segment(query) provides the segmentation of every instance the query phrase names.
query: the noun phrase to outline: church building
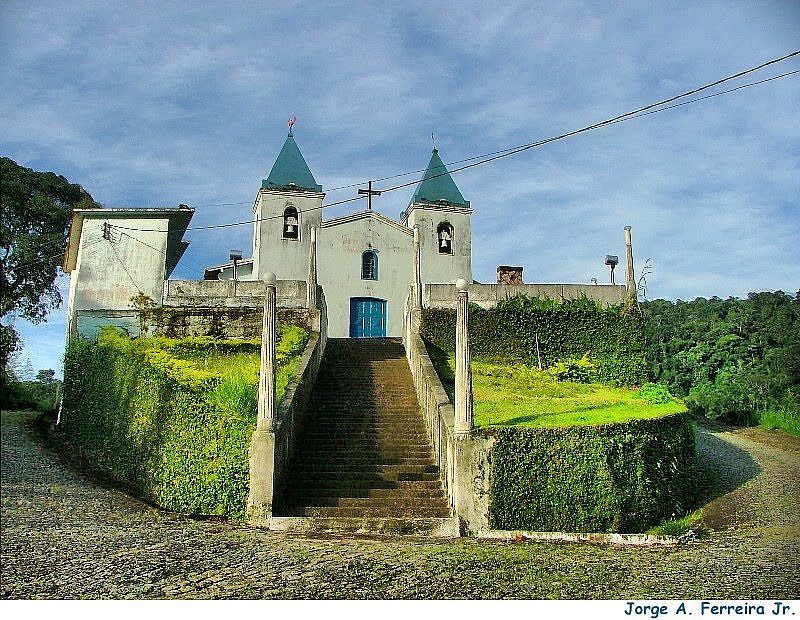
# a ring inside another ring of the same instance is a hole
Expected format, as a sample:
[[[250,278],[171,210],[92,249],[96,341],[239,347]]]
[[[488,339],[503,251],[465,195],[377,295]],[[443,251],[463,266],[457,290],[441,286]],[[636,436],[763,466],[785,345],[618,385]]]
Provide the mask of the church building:
[[[399,337],[403,334],[404,306],[412,283],[414,228],[419,229],[421,280],[423,284],[451,284],[460,277],[472,282],[471,255],[471,208],[448,172],[436,148],[406,210],[397,221],[369,208],[329,220],[325,220],[322,206],[325,193],[317,183],[290,130],[277,158],[255,197],[252,257],[206,268],[205,279],[234,279],[259,280],[268,272],[274,272],[279,280],[303,280],[307,278],[312,236],[316,239],[318,279],[326,298],[329,337]]]
[[[195,211],[189,207],[76,209],[72,215],[64,271],[71,274],[68,304],[68,333],[92,338],[104,324],[114,324],[135,335],[145,328],[141,318],[149,313],[158,321],[167,309],[184,309],[185,325],[173,317],[162,326],[166,333],[182,334],[251,335],[256,325],[236,327],[230,321],[245,321],[246,309],[258,306],[263,295],[263,275],[276,273],[283,308],[308,308],[313,304],[325,309],[329,338],[363,338],[402,337],[405,329],[405,311],[412,289],[425,307],[456,307],[454,282],[461,278],[470,283],[470,301],[488,308],[508,297],[521,294],[561,299],[587,297],[605,304],[620,304],[627,291],[634,291],[631,248],[628,244],[626,285],[523,284],[521,267],[499,266],[497,284],[481,284],[472,279],[471,209],[435,148],[408,205],[397,221],[372,209],[368,200],[365,209],[327,220],[323,213],[324,194],[290,132],[254,199],[252,255],[245,258],[231,254],[231,261],[205,268],[203,281],[170,278],[190,242],[183,240]],[[223,326],[218,317],[228,312]]]

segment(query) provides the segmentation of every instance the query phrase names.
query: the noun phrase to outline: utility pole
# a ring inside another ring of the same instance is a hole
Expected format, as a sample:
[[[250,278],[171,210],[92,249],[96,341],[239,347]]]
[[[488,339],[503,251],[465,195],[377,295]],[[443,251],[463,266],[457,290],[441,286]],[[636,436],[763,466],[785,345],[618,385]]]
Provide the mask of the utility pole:
[[[367,195],[368,199],[368,210],[372,211],[372,196],[374,195],[376,196],[381,195],[382,191],[373,190],[372,187],[373,181],[370,180],[368,183],[368,189],[364,190],[365,189],[358,189],[358,194]]]

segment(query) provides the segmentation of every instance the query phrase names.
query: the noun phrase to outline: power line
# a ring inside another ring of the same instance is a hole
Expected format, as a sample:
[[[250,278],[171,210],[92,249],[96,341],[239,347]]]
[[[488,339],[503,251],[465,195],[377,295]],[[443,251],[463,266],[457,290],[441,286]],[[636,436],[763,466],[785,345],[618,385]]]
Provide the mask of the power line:
[[[128,276],[130,280],[137,292],[142,293],[141,289],[135,281],[127,267],[117,252],[114,246],[114,243],[109,240],[109,245],[113,254],[115,256],[125,272]]]
[[[800,54],[800,49],[784,56],[776,58],[751,68],[729,76],[687,92],[640,109],[644,110],[650,107],[655,107],[701,91],[759,70],[771,65],[784,61]],[[444,163],[448,166],[472,161],[519,149],[527,145],[519,145],[463,159]],[[371,180],[375,183],[403,177],[412,174],[417,174],[427,169],[420,169],[382,177]],[[330,192],[362,186],[368,182],[364,181],[326,189]],[[243,201],[235,203],[223,203],[200,205],[205,207],[218,206],[232,206],[248,204],[252,201]],[[743,88],[750,85],[759,84],[795,73],[794,71],[789,73],[727,91],[722,94]],[[692,101],[698,101],[709,97],[703,97]],[[635,111],[627,114],[635,114]]]
[[[773,64],[784,61],[800,54],[799,50],[786,55],[671,97],[578,129],[522,145],[507,148],[450,163],[472,162],[429,177],[434,178],[455,173],[513,155],[554,142],[610,125],[700,101],[796,74],[797,70],[777,75],[772,77],[669,106],[665,105],[670,103],[756,71]],[[262,221],[282,218],[281,214],[236,222],[189,227],[186,231],[198,231],[247,225]],[[360,196],[349,198],[306,209],[302,212],[307,212],[345,204],[364,199]],[[419,183],[418,179],[381,190],[383,194]],[[145,229],[113,225],[120,229],[145,232],[168,232],[160,229]],[[408,172],[382,178],[386,180],[406,176],[414,172]],[[363,185],[363,183],[349,186]]]

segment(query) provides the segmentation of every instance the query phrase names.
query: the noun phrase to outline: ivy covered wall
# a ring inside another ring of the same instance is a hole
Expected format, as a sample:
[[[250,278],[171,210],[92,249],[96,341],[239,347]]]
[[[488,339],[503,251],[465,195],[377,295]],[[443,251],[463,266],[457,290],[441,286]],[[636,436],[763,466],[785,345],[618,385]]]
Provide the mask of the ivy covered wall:
[[[256,341],[222,340],[201,337],[181,339],[155,338],[132,339],[113,328],[103,328],[97,342],[76,338],[68,347],[65,358],[64,407],[58,430],[93,469],[129,486],[142,497],[162,507],[179,512],[244,518],[249,478],[248,448],[255,423],[260,343]],[[295,326],[282,326],[278,348],[277,396],[281,399],[308,339],[309,332]]]
[[[513,427],[484,432],[497,436],[491,455],[491,480],[489,504],[489,524],[492,529],[543,531],[640,533],[665,520],[685,515],[693,509],[697,500],[698,470],[692,425],[683,413],[665,417],[614,424],[557,428],[527,428]]]
[[[545,368],[560,360],[581,357],[585,354],[597,365],[599,381],[621,385],[639,385],[647,380],[647,368],[641,318],[637,313],[624,311],[616,307],[601,309],[589,300],[568,301],[561,303],[536,298],[518,297],[499,303],[495,308],[485,309],[471,304],[469,322],[471,355],[476,358],[538,365],[540,359]],[[423,313],[421,337],[429,343],[451,354],[455,352],[455,311],[447,309],[425,309]]]

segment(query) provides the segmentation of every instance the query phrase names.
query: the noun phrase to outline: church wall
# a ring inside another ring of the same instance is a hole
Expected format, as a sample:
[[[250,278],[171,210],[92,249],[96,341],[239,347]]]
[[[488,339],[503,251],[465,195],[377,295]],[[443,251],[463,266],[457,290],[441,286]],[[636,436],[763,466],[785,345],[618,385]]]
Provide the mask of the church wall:
[[[126,310],[131,308],[130,299],[141,292],[160,303],[164,286],[167,240],[167,233],[144,230],[126,230],[122,227],[133,229],[152,229],[156,231],[166,231],[168,226],[167,218],[111,218],[99,211],[100,218],[86,217],[82,229],[76,267],[71,273],[70,296],[70,312],[89,309]],[[121,228],[112,228],[109,240],[103,238],[103,224],[106,220]]]
[[[332,225],[323,225],[318,235],[317,249],[318,261],[318,280],[324,291],[327,308],[329,338],[349,337],[350,301],[351,297],[372,297],[387,300],[387,337],[399,337],[403,335],[405,302],[412,276],[412,258],[413,238],[410,232],[373,217],[363,217]],[[378,280],[361,280],[362,253],[370,247],[378,252]]]
[[[472,280],[471,261],[471,222],[469,210],[450,207],[423,207],[409,207],[408,216],[408,227],[418,226],[420,233],[421,265],[421,277],[423,282],[436,283],[454,283],[457,278],[465,278],[468,282]],[[445,221],[453,227],[452,254],[440,254],[439,249],[439,240],[437,234],[437,227]]]
[[[322,216],[322,209],[317,208],[321,205],[324,194],[309,192],[281,192],[261,189],[256,202],[255,213],[256,218],[262,220],[256,223],[258,228],[253,247],[254,252],[253,279],[261,279],[264,273],[271,271],[277,274],[278,279],[293,280],[306,279],[308,275],[308,263],[310,239],[310,229],[313,225],[319,228]],[[297,240],[283,238],[283,213],[289,203],[298,211],[300,232]]]

